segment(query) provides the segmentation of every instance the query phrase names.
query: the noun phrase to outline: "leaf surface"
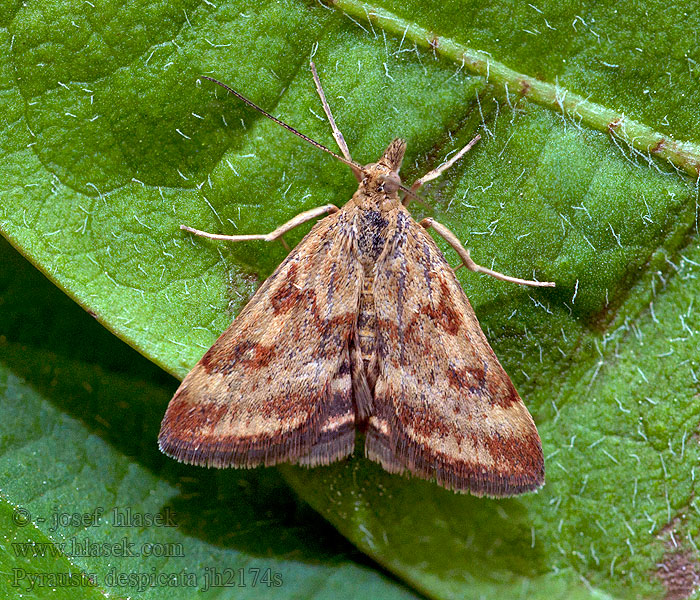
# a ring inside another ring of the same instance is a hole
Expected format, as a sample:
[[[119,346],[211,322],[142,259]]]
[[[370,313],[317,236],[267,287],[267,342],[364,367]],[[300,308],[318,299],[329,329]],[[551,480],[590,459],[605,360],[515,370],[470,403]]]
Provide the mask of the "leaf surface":
[[[323,469],[282,469],[294,489],[353,543],[418,590],[439,597],[684,597],[694,590],[700,570],[695,539],[700,521],[695,504],[698,410],[697,216],[698,112],[696,13],[668,3],[564,4],[386,2],[377,6],[337,0],[332,8],[316,3],[173,3],[139,8],[72,2],[9,5],[3,25],[0,76],[3,110],[0,221],[3,233],[29,259],[112,331],[172,374],[183,377],[286,253],[281,244],[252,243],[230,246],[192,238],[177,230],[180,223],[211,231],[249,233],[268,232],[302,210],[330,202],[341,204],[355,191],[349,171],[196,77],[207,73],[225,81],[309,136],[334,146],[306,65],[313,52],[325,89],[354,158],[370,163],[395,135],[409,140],[403,176],[410,183],[480,132],[484,140],[427,193],[428,207],[412,205],[416,217],[431,215],[451,228],[481,263],[516,276],[555,280],[556,290],[533,292],[459,271],[461,280],[492,344],[538,423],[547,459],[547,486],[538,494],[502,501],[456,496],[427,483],[391,476],[361,459]],[[160,411],[151,411],[149,425],[154,442]],[[110,360],[101,341],[93,346],[99,360]],[[285,236],[292,245],[309,229]]]

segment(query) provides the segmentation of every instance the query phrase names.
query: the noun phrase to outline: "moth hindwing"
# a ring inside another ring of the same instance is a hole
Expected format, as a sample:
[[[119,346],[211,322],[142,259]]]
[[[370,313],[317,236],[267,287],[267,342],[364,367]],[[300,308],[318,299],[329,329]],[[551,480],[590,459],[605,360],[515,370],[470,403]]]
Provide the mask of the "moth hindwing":
[[[251,467],[287,462],[312,466],[328,464],[354,453],[356,429],[365,433],[364,454],[391,473],[410,473],[456,491],[489,496],[508,496],[536,489],[544,483],[544,463],[540,439],[533,420],[483,334],[473,310],[452,269],[425,228],[432,226],[455,247],[467,268],[526,285],[549,286],[554,284],[514,279],[476,265],[451,231],[429,219],[416,223],[403,203],[421,184],[442,172],[436,169],[406,189],[398,176],[406,142],[394,139],[377,162],[363,166],[352,161],[340,133],[334,128],[342,152],[360,181],[356,193],[340,211],[331,205],[304,213],[268,235],[221,236],[182,227],[201,236],[230,240],[275,239],[296,225],[326,213],[255,294],[245,308],[185,378],[167,408],[159,437],[161,450],[182,462],[217,467]],[[314,69],[314,75],[328,117],[334,123]]]

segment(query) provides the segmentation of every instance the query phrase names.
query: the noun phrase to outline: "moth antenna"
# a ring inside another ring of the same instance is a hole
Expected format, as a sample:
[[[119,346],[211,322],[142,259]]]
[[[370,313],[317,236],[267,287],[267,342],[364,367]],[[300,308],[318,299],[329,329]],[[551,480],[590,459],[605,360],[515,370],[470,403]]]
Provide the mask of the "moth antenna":
[[[407,187],[400,183],[399,188],[407,195],[418,201],[420,203],[425,206],[429,206],[428,205],[423,197],[417,194],[411,189]]]
[[[345,158],[335,153],[323,145],[305,135],[286,123],[275,117],[253,102],[229,86],[209,76],[203,75],[199,78],[208,80],[222,87],[230,93],[271,120],[307,142],[331,155],[341,162],[349,166],[354,170],[356,169],[364,173],[364,167],[353,161]]]

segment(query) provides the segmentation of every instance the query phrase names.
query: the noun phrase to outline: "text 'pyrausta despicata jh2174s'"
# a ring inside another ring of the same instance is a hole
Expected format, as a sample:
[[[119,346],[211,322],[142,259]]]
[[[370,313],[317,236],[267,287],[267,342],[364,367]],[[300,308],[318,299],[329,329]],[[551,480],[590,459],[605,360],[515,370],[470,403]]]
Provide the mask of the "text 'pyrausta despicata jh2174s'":
[[[476,138],[448,162],[416,181],[410,188],[403,186],[398,174],[407,144],[401,139],[392,141],[377,162],[363,166],[354,162],[335,123],[313,64],[312,73],[342,157],[281,122],[227,86],[205,76],[290,131],[349,165],[360,185],[343,209],[330,204],[302,213],[267,235],[217,235],[181,226],[193,234],[226,241],[274,240],[298,225],[326,214],[255,293],[246,307],[185,378],[167,408],[159,436],[161,451],[183,462],[214,467],[252,467],[286,462],[310,466],[325,465],[353,454],[357,430],[364,434],[364,455],[393,473],[410,473],[455,491],[490,496],[509,496],[537,489],[544,483],[544,462],[541,443],[535,424],[484,335],[473,310],[454,273],[426,229],[433,227],[457,252],[467,269],[521,285],[553,287],[554,283],[511,278],[476,264],[454,234],[431,218],[416,222],[405,207],[418,188],[454,164],[480,137]]]

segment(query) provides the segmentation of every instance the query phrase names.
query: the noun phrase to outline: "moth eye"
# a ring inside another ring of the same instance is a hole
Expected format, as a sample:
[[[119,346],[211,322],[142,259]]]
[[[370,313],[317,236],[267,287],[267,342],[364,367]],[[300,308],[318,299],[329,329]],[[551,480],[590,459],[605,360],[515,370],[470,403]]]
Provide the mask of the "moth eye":
[[[399,175],[393,171],[388,172],[390,173],[382,174],[379,178],[381,182],[379,186],[378,185],[378,190],[383,191],[390,193],[396,192],[400,186],[401,182]]]

